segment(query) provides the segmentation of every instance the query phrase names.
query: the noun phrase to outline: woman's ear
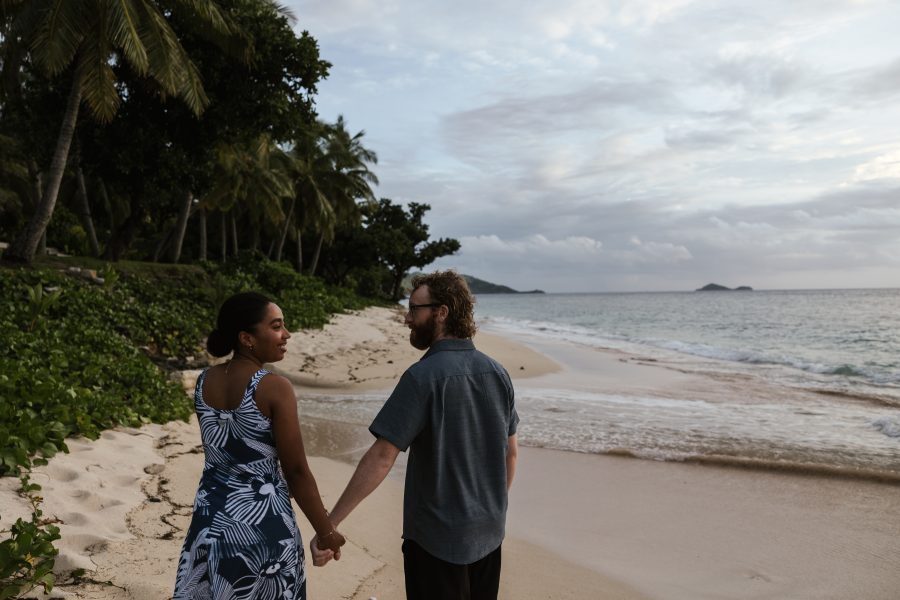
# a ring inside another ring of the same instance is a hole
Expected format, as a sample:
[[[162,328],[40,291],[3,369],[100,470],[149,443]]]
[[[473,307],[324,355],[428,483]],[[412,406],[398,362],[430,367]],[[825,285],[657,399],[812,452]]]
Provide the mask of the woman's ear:
[[[252,334],[244,331],[239,332],[239,343],[242,349],[247,350],[253,347],[254,341]]]

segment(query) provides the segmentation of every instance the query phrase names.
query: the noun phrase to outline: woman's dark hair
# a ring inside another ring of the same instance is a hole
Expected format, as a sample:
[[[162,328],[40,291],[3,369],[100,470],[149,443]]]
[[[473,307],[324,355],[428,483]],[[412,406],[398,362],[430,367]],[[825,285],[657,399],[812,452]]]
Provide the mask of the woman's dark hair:
[[[265,317],[268,306],[272,301],[265,296],[255,292],[242,292],[229,297],[221,306],[218,313],[216,328],[209,335],[207,341],[208,352],[215,357],[222,357],[237,349],[239,342],[238,337],[240,332],[254,332],[257,326]]]

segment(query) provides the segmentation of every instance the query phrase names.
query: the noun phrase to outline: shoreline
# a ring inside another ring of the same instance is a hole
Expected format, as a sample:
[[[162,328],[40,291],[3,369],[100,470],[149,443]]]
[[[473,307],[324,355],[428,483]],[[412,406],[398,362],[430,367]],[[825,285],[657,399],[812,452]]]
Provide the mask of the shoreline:
[[[896,518],[900,502],[894,485],[830,476],[649,460],[523,446],[510,502],[501,599],[577,599],[598,597],[628,600],[690,600],[708,598],[891,599],[900,585],[900,525]],[[85,568],[88,572],[77,581],[60,579],[51,597],[154,600],[171,594],[180,547],[189,519],[203,458],[196,421],[107,431],[97,441],[68,440],[72,453],[55,456],[46,467],[37,468],[33,480],[43,486],[45,516],[58,519],[62,534],[57,570]],[[297,332],[276,372],[291,374],[300,398],[302,431],[312,467],[327,507],[334,503],[372,439],[363,423],[318,418],[303,412],[305,393],[339,397],[356,392],[386,397],[397,376],[422,353],[411,348],[395,310],[378,308],[336,317],[325,330]],[[342,524],[349,541],[343,560],[320,569],[307,564],[310,598],[403,598],[403,580],[400,547],[404,454],[386,481]],[[613,385],[636,393],[675,385],[689,390],[705,384],[702,378],[622,355],[569,348],[562,353],[481,331],[475,345],[506,365],[517,387]],[[0,503],[5,527],[12,524],[23,504],[14,492],[19,482],[4,477],[0,482]],[[311,529],[295,506],[305,541]]]

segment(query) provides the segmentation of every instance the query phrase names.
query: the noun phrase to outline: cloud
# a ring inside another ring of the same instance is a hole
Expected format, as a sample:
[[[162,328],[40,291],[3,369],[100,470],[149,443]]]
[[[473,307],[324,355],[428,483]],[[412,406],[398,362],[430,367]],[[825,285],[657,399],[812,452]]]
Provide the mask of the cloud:
[[[561,262],[579,263],[587,259],[600,256],[602,252],[602,242],[583,236],[572,236],[562,239],[552,240],[541,234],[535,234],[525,238],[505,240],[495,235],[468,237],[461,238],[462,253],[476,255],[487,254],[500,259],[526,260],[554,264]]]
[[[900,58],[896,58],[888,64],[883,66],[879,66],[866,72],[861,73],[858,78],[858,86],[864,93],[878,99],[891,98],[895,97],[900,94]]]
[[[900,193],[900,40],[895,31],[900,8],[893,0],[764,0],[751,4],[737,0],[578,0],[433,3],[404,1],[336,0],[332,3],[293,1],[300,24],[320,40],[323,56],[334,63],[330,79],[319,86],[318,110],[326,119],[342,112],[353,127],[367,130],[366,140],[379,154],[379,195],[403,202],[428,202],[432,234],[462,240],[461,254],[444,260],[478,276],[517,287],[557,290],[693,289],[711,281],[769,287],[799,282],[821,288],[842,281],[879,285],[900,280],[898,197]]]
[[[880,155],[856,168],[853,180],[857,182],[887,179],[896,179],[900,178],[900,148],[884,154]]]

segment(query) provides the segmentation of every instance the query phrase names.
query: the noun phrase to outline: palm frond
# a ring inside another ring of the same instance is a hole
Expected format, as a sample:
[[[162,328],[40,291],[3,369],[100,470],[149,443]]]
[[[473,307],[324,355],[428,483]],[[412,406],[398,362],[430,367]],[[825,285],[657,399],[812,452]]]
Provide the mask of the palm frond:
[[[85,37],[84,32],[90,29],[89,19],[98,17],[94,6],[84,6],[94,2],[73,2],[69,0],[53,0],[49,2],[36,0],[35,4],[46,4],[46,12],[39,24],[30,44],[33,53],[39,65],[51,76],[58,75],[70,65]]]
[[[178,88],[179,79],[173,59],[173,55],[180,46],[174,33],[156,5],[146,0],[140,0],[134,4],[136,14],[140,16],[139,36],[146,50],[148,61],[147,71],[161,86],[168,94],[176,95]]]
[[[149,68],[149,60],[146,49],[141,39],[140,28],[140,16],[132,0],[114,0],[108,4],[109,14],[109,29],[110,37],[117,47],[121,48],[126,59],[135,71],[141,76],[145,76]]]
[[[209,99],[204,89],[199,71],[196,66],[187,55],[183,48],[179,44],[177,52],[179,56],[180,68],[179,79],[177,87],[177,93],[196,116],[201,115],[209,103]]]
[[[76,74],[82,84],[82,96],[94,116],[99,122],[104,123],[111,121],[115,115],[121,100],[115,85],[116,79],[109,62],[111,50],[102,37],[98,36],[86,42],[82,49]]]
[[[220,10],[219,6],[214,2],[207,0],[177,0],[178,4],[185,8],[198,17],[202,21],[204,25],[222,34],[229,34],[233,32],[236,27],[227,14]]]
[[[298,20],[292,8],[280,2],[273,0],[266,0],[266,3],[278,14],[288,19],[291,24],[295,24]]]

